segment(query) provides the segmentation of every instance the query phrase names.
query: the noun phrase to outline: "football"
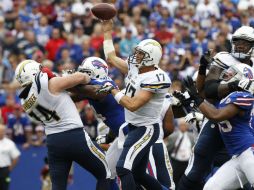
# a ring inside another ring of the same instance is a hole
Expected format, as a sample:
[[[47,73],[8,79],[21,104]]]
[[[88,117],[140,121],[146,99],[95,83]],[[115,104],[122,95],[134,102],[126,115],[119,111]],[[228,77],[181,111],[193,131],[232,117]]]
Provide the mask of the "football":
[[[104,3],[99,3],[92,7],[91,11],[95,17],[99,18],[97,19],[105,20],[109,20],[113,18],[116,14],[117,12],[114,6],[110,4]]]

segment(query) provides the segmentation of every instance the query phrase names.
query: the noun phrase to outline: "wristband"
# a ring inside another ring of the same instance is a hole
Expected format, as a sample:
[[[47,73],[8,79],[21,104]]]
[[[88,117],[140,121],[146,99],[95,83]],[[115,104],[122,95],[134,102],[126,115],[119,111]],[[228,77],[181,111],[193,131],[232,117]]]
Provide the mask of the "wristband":
[[[124,95],[121,91],[117,93],[114,97],[118,104],[119,104],[119,103],[121,99]]]
[[[113,41],[111,40],[104,40],[103,43],[103,48],[106,59],[108,58],[108,54],[114,51],[115,51],[114,44],[113,46]]]

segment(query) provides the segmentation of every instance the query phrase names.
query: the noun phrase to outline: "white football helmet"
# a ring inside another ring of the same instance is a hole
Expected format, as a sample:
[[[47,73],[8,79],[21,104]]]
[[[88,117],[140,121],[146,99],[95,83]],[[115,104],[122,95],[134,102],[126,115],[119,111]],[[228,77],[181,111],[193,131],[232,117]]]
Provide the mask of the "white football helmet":
[[[108,66],[106,62],[102,59],[97,57],[90,57],[85,59],[84,59],[82,63],[78,68],[79,73],[80,72],[87,73],[90,77],[92,79],[104,79],[108,77]]]
[[[221,81],[222,79],[221,84],[226,84],[237,80],[241,80],[241,79],[245,78],[253,80],[254,78],[254,69],[248,65],[247,64],[239,63],[231,66],[226,70],[221,73],[220,77]]]
[[[254,47],[254,28],[253,28],[249,26],[243,26],[236,30],[232,36],[232,38],[231,42],[232,46],[231,54],[237,59],[244,59],[249,58],[253,55],[252,54]],[[237,50],[237,48],[236,44],[237,40],[243,40],[247,41],[245,46],[244,47],[249,49],[243,51],[241,47],[241,50]],[[252,45],[247,45],[250,44]]]
[[[134,64],[139,68],[145,66],[150,66],[154,65],[154,66],[158,67],[159,64],[162,56],[162,48],[160,44],[155,40],[151,39],[147,39],[142,41],[136,46],[134,54],[129,57],[128,60],[130,63]],[[137,61],[137,54],[138,52],[142,52],[144,55],[143,59],[139,61]]]
[[[41,64],[33,60],[28,60],[30,59],[26,60],[25,60],[20,63],[19,64],[16,69],[15,72],[15,77],[19,83],[20,83],[22,87],[29,85],[33,81],[34,77],[41,69]]]

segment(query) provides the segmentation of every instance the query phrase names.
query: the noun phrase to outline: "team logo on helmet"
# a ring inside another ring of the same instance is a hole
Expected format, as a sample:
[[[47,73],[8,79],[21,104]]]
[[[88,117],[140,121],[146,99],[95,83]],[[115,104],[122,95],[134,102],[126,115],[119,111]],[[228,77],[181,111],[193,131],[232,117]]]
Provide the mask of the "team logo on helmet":
[[[107,72],[107,68],[108,69],[106,65],[101,62],[97,59],[96,59],[92,61],[92,65],[98,69],[103,68],[105,72]]]
[[[245,67],[243,70],[243,73],[245,77],[249,79],[253,79],[253,74],[250,68]]]

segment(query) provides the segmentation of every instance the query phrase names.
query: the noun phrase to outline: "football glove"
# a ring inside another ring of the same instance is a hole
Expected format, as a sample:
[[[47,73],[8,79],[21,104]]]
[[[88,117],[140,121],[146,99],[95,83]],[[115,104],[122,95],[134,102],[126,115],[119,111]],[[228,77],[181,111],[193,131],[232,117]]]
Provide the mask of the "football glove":
[[[211,50],[206,51],[202,56],[201,55],[199,69],[198,73],[201,75],[206,75],[206,70],[208,66],[212,61],[211,52]]]
[[[113,89],[116,89],[115,85],[114,87],[110,82],[105,83],[103,86],[102,86],[95,92],[98,94],[102,94],[103,93],[110,94]]]
[[[185,87],[188,92],[188,95],[189,93],[191,99],[194,100],[194,101],[198,108],[199,106],[204,100],[200,97],[198,93],[195,85],[193,79],[189,76],[186,77],[188,78],[185,78],[183,82]]]
[[[172,95],[173,95],[172,101],[172,105],[175,106],[181,106],[181,105],[185,106],[189,106],[191,102],[190,96],[186,90],[184,93],[183,93],[179,91],[174,91]]]
[[[98,144],[106,144],[107,140],[107,134],[103,134],[105,135],[98,135],[96,138],[97,145]]]
[[[185,117],[185,121],[190,124],[191,124],[191,125],[197,134],[200,132],[202,125],[204,117],[205,116],[201,113],[197,112],[192,112],[188,114]]]

